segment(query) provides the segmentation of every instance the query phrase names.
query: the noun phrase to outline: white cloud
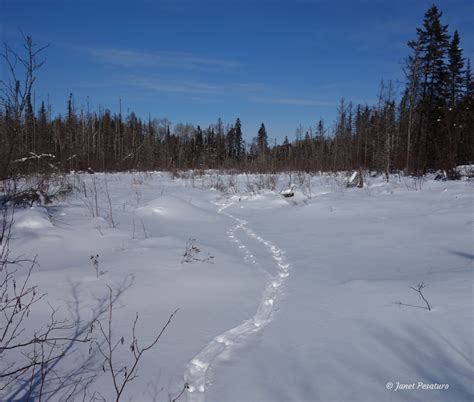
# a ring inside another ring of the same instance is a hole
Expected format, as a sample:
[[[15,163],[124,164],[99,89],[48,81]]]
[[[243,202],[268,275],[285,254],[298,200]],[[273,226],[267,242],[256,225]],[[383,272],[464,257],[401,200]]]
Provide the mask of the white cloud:
[[[141,76],[130,76],[125,80],[128,84],[153,91],[162,92],[168,92],[194,94],[207,94],[232,95],[248,96],[257,93],[266,87],[260,83],[223,83],[219,84],[200,81],[195,81],[184,79],[163,79],[152,77],[145,78]]]
[[[332,102],[316,100],[311,99],[293,98],[269,97],[256,97],[252,98],[253,102],[274,104],[289,105],[312,106],[327,107],[332,107],[336,106],[336,103]]]
[[[235,68],[241,64],[236,61],[212,58],[199,57],[190,53],[180,52],[148,52],[129,49],[105,48],[81,48],[97,60],[109,64],[118,65],[128,67],[158,67],[175,68],[198,69],[220,69]]]
[[[205,83],[193,81],[175,80],[169,80],[163,81],[159,80],[138,78],[132,78],[127,82],[133,85],[141,87],[149,90],[161,92],[190,93],[210,94],[219,92],[221,88],[217,86]]]

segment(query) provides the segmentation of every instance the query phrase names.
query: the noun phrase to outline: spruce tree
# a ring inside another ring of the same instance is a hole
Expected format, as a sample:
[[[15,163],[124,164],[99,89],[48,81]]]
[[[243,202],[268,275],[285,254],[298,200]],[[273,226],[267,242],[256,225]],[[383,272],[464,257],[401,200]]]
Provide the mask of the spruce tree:
[[[48,125],[47,114],[44,102],[42,102],[38,114],[37,122],[38,144],[38,153],[46,153],[50,152],[50,146]]]
[[[466,68],[464,76],[464,94],[461,106],[461,110],[460,139],[458,143],[458,156],[460,160],[456,161],[460,164],[472,163],[474,156],[474,134],[473,136],[474,128],[474,83],[471,68],[470,59],[467,59]]]
[[[415,131],[415,115],[416,109],[419,103],[420,94],[420,90],[423,74],[423,63],[421,57],[421,49],[420,38],[417,38],[417,40],[411,41],[407,44],[412,50],[412,54],[408,56],[405,65],[404,72],[407,82],[407,87],[400,103],[400,108],[401,118],[406,119],[406,147],[405,170],[408,174],[412,167],[410,163],[412,151],[412,135]],[[421,126],[417,128],[421,130]]]
[[[260,128],[258,131],[257,141],[258,143],[258,150],[260,155],[264,155],[267,153],[268,149],[268,138],[266,130],[264,123],[262,123]]]
[[[437,7],[433,5],[427,12],[423,24],[423,29],[418,29],[421,45],[424,51],[424,69],[428,95],[431,101],[435,102],[444,101],[447,90],[448,74],[445,62],[445,58],[449,45],[449,37],[447,33],[448,26],[441,23],[442,12],[439,11]]]
[[[473,80],[470,59],[468,59],[465,73],[464,82],[465,98],[471,98],[471,100],[474,96],[474,82]]]
[[[242,137],[241,123],[240,118],[237,118],[235,123],[234,130],[234,136],[233,140],[234,144],[234,154],[235,158],[239,161],[241,160],[244,154],[245,148],[244,150],[243,135]]]
[[[464,78],[463,74],[464,60],[462,54],[462,50],[460,47],[460,40],[459,35],[457,29],[454,33],[453,38],[450,44],[448,55],[449,59],[448,64],[449,79],[448,80],[449,85],[450,107],[454,108],[461,97],[464,84]]]
[[[417,170],[424,170],[428,168],[439,168],[443,159],[446,144],[445,119],[444,112],[449,94],[448,80],[449,76],[445,60],[449,44],[449,37],[447,33],[448,26],[441,23],[442,14],[434,4],[426,13],[422,28],[417,28],[417,39],[409,44],[411,48],[416,43],[420,48],[421,67],[423,72],[421,87],[421,96],[418,108],[418,132],[416,144],[417,152]]]

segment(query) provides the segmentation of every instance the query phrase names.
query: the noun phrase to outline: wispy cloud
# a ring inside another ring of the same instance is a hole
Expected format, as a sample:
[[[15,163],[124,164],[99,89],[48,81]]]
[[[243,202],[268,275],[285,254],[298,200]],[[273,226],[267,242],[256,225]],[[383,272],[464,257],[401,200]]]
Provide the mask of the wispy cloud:
[[[244,96],[250,96],[260,91],[266,87],[260,83],[220,83],[220,84],[201,81],[196,81],[184,79],[168,79],[146,78],[135,76],[130,76],[124,81],[131,85],[136,86],[151,91],[190,94],[206,94],[210,95],[215,94],[223,95],[236,94]]]
[[[149,52],[130,49],[104,48],[88,48],[81,48],[98,61],[109,64],[127,67],[155,67],[174,68],[197,69],[220,69],[235,68],[241,64],[235,61],[222,59],[201,57],[185,52],[167,52],[163,51],[155,52]]]
[[[253,97],[251,100],[255,102],[262,103],[276,104],[285,105],[308,106],[331,107],[337,106],[335,102],[322,101],[318,100],[297,98],[292,98],[270,97]]]
[[[153,80],[133,77],[128,80],[129,84],[153,91],[162,92],[187,93],[202,94],[211,94],[220,92],[221,88],[218,86],[206,83],[186,80]]]

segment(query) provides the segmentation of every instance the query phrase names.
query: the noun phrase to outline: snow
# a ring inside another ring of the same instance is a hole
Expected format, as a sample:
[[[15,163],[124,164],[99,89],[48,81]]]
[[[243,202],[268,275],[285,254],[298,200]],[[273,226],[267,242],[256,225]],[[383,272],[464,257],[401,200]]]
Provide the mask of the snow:
[[[294,191],[291,189],[286,189],[282,191],[281,190],[281,195],[284,195],[293,196]]]
[[[350,183],[354,182],[355,178],[356,179],[358,172],[356,171],[354,171],[350,177],[348,181],[348,183]]]
[[[15,227],[18,228],[30,229],[35,230],[48,228],[53,227],[53,225],[50,220],[46,209],[41,207],[33,207],[26,210],[19,210],[15,217]]]
[[[31,159],[36,159],[49,158],[54,159],[56,158],[55,155],[49,154],[41,154],[39,155],[33,152],[29,152],[30,156],[29,157],[25,157],[18,159],[14,160],[13,163],[24,162]]]
[[[248,247],[244,245],[235,236],[236,231],[243,231],[258,242],[268,249],[276,263],[278,270],[276,274],[270,276],[270,280],[267,284],[263,292],[262,298],[254,316],[235,327],[216,337],[191,361],[186,370],[184,378],[189,385],[189,401],[202,401],[206,398],[204,394],[205,388],[207,371],[210,365],[215,362],[223,355],[229,354],[233,345],[235,345],[237,341],[241,342],[251,337],[270,323],[274,310],[274,300],[282,294],[278,290],[288,276],[289,265],[282,255],[282,251],[258,235],[253,231],[247,227],[247,221],[237,218],[230,214],[224,211],[235,203],[231,202],[222,206],[218,209],[218,213],[222,213],[238,223],[227,232],[230,240],[236,242],[240,250],[244,251],[246,259],[257,265],[254,255],[249,251]]]
[[[367,178],[364,189],[345,188],[345,175],[316,175],[297,187],[293,198],[282,198],[280,190],[288,188],[288,176],[280,175],[278,189],[248,193],[244,174],[231,177],[236,184],[233,195],[211,190],[213,173],[191,179],[172,179],[165,172],[75,175],[75,180],[107,180],[116,228],[111,227],[108,201],[104,193],[99,194],[99,218],[91,216],[82,196],[75,194],[69,200],[53,205],[16,211],[12,254],[38,258],[40,265],[30,279],[47,297],[34,308],[28,322],[35,328],[48,320],[50,311],[46,302],[61,307],[60,313],[66,315],[72,305],[85,322],[102,297],[107,296],[107,286],[125,289],[115,304],[113,329],[116,339],[126,338],[119,360],[129,361],[128,344],[136,311],[139,315],[137,331],[140,344],[150,343],[176,308],[181,308],[156,346],[144,355],[137,378],[126,388],[124,400],[168,400],[177,396],[186,381],[190,388],[180,400],[195,401],[404,401],[408,400],[469,401],[473,399],[473,242],[473,182],[468,180],[439,182],[428,178],[422,184],[409,177]],[[97,390],[108,399],[113,399],[113,387],[108,373],[102,373],[99,355],[90,357],[89,366],[98,368],[96,381],[89,387],[91,392]],[[195,239],[199,260],[182,263],[182,256],[190,239]],[[425,283],[424,294],[433,308],[428,312],[419,296],[410,287]],[[61,361],[63,371],[85,358],[79,349],[72,359]],[[415,389],[387,390],[386,383],[415,384]],[[450,384],[448,389],[416,389],[418,384]],[[90,257],[97,255],[101,275],[97,277]],[[0,400],[22,395],[11,390],[0,395]],[[64,400],[60,391],[52,400]],[[222,174],[224,183],[231,178]]]

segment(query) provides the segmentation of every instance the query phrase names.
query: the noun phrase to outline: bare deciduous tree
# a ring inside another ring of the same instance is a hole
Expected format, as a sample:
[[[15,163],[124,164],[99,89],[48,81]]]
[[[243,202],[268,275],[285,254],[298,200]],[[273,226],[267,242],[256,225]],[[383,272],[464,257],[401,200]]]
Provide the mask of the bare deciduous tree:
[[[0,170],[0,179],[7,178],[11,167],[12,157],[16,147],[24,147],[16,151],[26,153],[33,150],[30,147],[31,133],[25,132],[22,133],[22,120],[26,112],[32,117],[32,89],[36,79],[36,72],[41,68],[45,61],[38,61],[38,56],[49,45],[39,46],[34,43],[32,37],[22,34],[23,38],[23,55],[17,52],[5,43],[4,48],[0,56],[2,58],[8,72],[9,77],[0,81],[0,104],[10,118],[9,121],[8,133],[2,139],[2,148]]]

